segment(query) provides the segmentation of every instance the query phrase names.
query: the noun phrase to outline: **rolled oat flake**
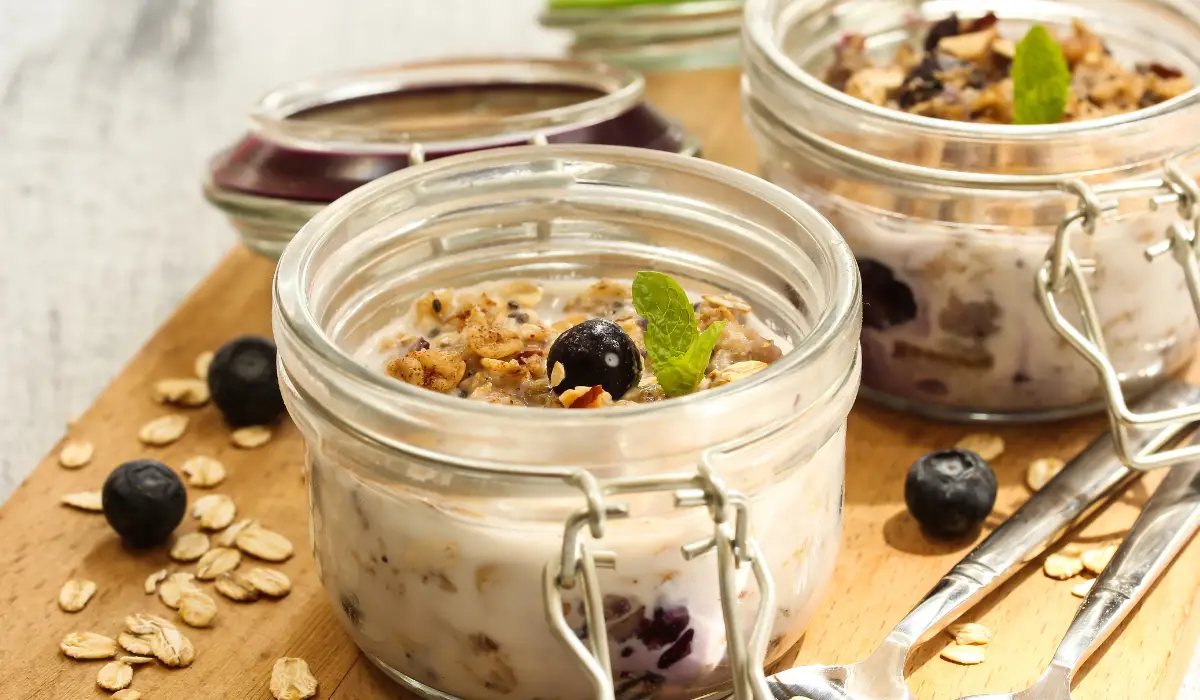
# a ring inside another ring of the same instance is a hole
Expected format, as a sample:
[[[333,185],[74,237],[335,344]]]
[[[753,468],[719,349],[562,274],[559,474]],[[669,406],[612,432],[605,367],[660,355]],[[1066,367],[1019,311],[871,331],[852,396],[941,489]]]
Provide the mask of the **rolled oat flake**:
[[[273,696],[276,700],[305,700],[314,696],[317,690],[318,685],[317,681],[310,671],[307,662],[302,659],[289,657],[285,657],[277,660],[274,665],[270,681],[270,689]]]

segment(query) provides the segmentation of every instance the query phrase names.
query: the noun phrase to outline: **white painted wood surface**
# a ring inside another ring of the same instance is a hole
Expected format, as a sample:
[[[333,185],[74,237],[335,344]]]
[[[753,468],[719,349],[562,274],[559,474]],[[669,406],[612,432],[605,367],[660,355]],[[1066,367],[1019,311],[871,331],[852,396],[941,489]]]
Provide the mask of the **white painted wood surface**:
[[[565,38],[539,29],[534,19],[542,0],[0,0],[0,309],[0,503],[9,495],[63,430],[64,422],[87,406],[110,378],[235,239],[230,228],[201,198],[198,183],[206,158],[242,131],[246,109],[262,92],[282,82],[348,68],[437,56],[497,53],[551,55],[561,51]],[[1200,698],[1200,674],[1195,664],[1180,698]]]

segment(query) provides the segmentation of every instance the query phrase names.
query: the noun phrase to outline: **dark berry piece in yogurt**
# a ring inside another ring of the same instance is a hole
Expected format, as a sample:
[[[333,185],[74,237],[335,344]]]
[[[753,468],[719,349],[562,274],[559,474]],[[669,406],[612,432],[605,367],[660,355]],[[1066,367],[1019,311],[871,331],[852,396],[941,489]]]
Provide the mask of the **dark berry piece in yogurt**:
[[[600,386],[614,398],[619,398],[637,384],[642,371],[642,357],[635,343],[617,323],[603,319],[590,319],[568,329],[556,339],[548,354],[546,363],[552,374],[556,364],[562,364],[565,375],[552,389],[558,394],[578,386]]]
[[[636,637],[650,650],[655,650],[673,643],[678,640],[687,628],[691,617],[686,607],[679,606],[670,608],[656,607],[651,618],[643,618]]]
[[[941,539],[956,539],[974,531],[993,509],[997,494],[997,479],[990,466],[975,452],[959,449],[933,451],[918,459],[909,470],[905,484],[905,500],[909,511],[929,535]]]
[[[102,489],[102,504],[105,518],[126,544],[136,548],[152,547],[164,543],[182,520],[186,509],[187,497],[186,490],[180,478],[170,469],[158,461],[144,459],[127,462],[117,467],[107,478]]]
[[[673,645],[660,655],[657,664],[657,668],[661,670],[669,669],[669,668],[690,655],[692,651],[692,642],[694,635],[694,629],[688,629]]]
[[[276,371],[276,346],[269,339],[259,336],[242,336],[227,343],[215,354],[208,373],[208,383],[212,399],[230,425],[236,427],[270,423],[284,413],[284,405]]]
[[[877,330],[883,330],[906,323],[914,319],[917,314],[917,306],[912,290],[905,284],[896,279],[892,269],[875,260],[863,258],[858,260],[863,288],[863,325]]]
[[[356,595],[352,594],[344,594],[340,600],[340,606],[343,613],[353,627],[360,627],[362,620],[361,613],[359,607],[359,602]]]
[[[925,39],[924,45],[925,51],[932,51],[936,49],[940,41],[944,38],[958,35],[960,32],[960,22],[957,14],[952,14],[931,25]]]

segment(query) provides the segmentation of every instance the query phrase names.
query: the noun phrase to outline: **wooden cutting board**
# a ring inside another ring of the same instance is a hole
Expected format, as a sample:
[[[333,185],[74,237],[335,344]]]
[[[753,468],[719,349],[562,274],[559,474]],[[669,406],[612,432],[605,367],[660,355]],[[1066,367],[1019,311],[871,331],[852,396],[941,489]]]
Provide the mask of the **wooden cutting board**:
[[[163,550],[136,554],[123,550],[100,516],[59,506],[61,494],[99,488],[111,467],[133,457],[152,456],[177,467],[188,457],[204,453],[225,462],[230,478],[215,491],[233,496],[241,517],[254,517],[292,539],[298,555],[279,567],[295,581],[294,591],[284,600],[234,604],[218,596],[220,613],[213,629],[187,631],[198,649],[196,663],[185,671],[140,666],[132,684],[148,700],[267,700],[270,670],[277,656],[303,656],[320,681],[320,698],[367,700],[409,698],[361,657],[335,620],[315,576],[307,542],[307,511],[300,437],[289,423],[279,429],[272,443],[255,450],[237,450],[213,407],[190,410],[191,423],[182,440],[166,448],[144,448],[135,437],[139,426],[166,411],[149,398],[154,380],[191,375],[195,356],[241,333],[269,333],[271,264],[239,247],[230,252],[67,433],[97,445],[91,465],[69,472],[50,455],[0,510],[0,698],[57,700],[104,697],[94,684],[100,663],[68,660],[57,651],[60,638],[70,631],[119,632],[123,615],[140,611],[171,614],[158,600],[142,592],[147,574],[172,564]],[[901,490],[906,469],[919,454],[952,444],[967,431],[860,405],[850,418],[844,546],[830,594],[795,653],[797,663],[840,663],[862,658],[971,544],[937,545],[923,538],[905,511]],[[1030,684],[1048,659],[1080,601],[1069,594],[1072,583],[1051,581],[1039,572],[1040,559],[966,616],[994,630],[985,664],[958,667],[936,657],[948,638],[944,635],[919,649],[910,663],[910,685],[922,700],[948,700],[967,693],[1013,690]],[[1099,650],[1075,690],[1077,700],[1174,698],[1196,644],[1200,621],[1190,615],[1200,584],[1200,545],[1190,546],[1116,638]],[[736,73],[724,71],[654,79],[649,87],[655,100],[702,136],[707,157],[745,168],[753,167],[754,149],[740,122]],[[1002,489],[992,526],[1028,496],[1022,483],[1025,465],[1035,457],[1074,455],[1104,427],[1098,420],[1081,420],[1046,427],[999,429],[1009,448],[994,462]],[[1149,477],[1072,539],[1092,543],[1120,536],[1135,517],[1155,477]],[[82,613],[64,614],[55,603],[59,587],[71,577],[95,580],[100,591]]]

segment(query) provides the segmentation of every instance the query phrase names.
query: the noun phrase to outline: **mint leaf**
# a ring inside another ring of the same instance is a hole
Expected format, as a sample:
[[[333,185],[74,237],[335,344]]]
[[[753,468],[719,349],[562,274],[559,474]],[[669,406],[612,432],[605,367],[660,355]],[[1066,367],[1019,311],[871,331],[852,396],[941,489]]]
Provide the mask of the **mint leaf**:
[[[1014,124],[1028,125],[1056,123],[1060,121],[1067,104],[1071,79],[1071,75],[1061,47],[1049,32],[1042,25],[1034,25],[1017,46],[1010,72],[1013,80]]]
[[[704,332],[697,335],[684,353],[672,357],[661,363],[655,361],[653,367],[657,379],[667,396],[674,397],[688,394],[694,392],[705,373],[715,346],[720,339],[726,325],[726,321],[718,321],[711,324]]]
[[[684,291],[675,280],[663,273],[642,271],[635,276],[632,287],[633,303],[638,314],[647,319],[648,325],[643,338],[649,355],[656,368],[673,357],[687,352],[698,335],[697,322],[692,305]]]

